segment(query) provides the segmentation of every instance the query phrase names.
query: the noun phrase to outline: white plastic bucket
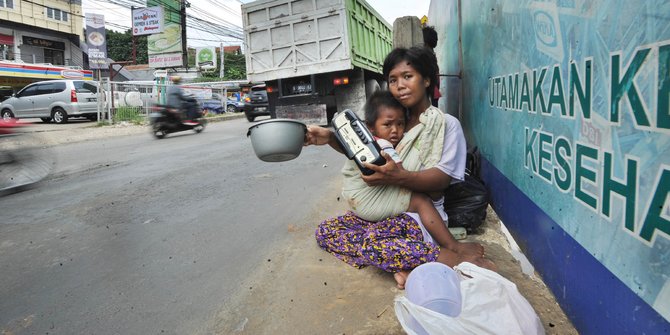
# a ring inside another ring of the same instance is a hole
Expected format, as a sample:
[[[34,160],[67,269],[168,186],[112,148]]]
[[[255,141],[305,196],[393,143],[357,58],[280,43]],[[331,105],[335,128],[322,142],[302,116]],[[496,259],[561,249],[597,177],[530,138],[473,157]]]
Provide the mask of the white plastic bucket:
[[[461,313],[462,301],[459,276],[453,269],[446,265],[438,262],[423,263],[410,272],[405,284],[405,293],[408,300],[413,303],[438,313],[452,317],[456,317]],[[411,320],[408,325],[418,334],[426,334],[425,330],[414,320]]]

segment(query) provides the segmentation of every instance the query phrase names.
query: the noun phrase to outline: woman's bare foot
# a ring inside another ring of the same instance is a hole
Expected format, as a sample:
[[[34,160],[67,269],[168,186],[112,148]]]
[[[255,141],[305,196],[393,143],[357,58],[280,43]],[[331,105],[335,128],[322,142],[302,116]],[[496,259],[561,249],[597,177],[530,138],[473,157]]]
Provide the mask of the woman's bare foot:
[[[402,290],[403,289],[405,288],[405,284],[408,276],[410,272],[408,271],[399,271],[401,272],[394,273],[394,279],[396,280],[397,284],[397,288]]]
[[[484,254],[484,248],[481,244],[473,242],[458,242],[453,246],[452,250],[465,256],[470,255],[482,257]]]

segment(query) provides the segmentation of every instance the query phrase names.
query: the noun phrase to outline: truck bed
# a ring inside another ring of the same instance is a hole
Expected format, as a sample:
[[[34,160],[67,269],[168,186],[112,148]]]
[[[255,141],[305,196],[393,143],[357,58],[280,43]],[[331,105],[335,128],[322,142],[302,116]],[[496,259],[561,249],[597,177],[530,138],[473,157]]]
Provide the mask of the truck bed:
[[[248,77],[252,81],[265,81],[337,71],[349,70],[358,67],[375,72],[380,73],[383,60],[392,47],[392,28],[365,0],[317,0],[313,1],[293,0],[261,0],[242,5],[243,24],[247,43],[246,60]]]

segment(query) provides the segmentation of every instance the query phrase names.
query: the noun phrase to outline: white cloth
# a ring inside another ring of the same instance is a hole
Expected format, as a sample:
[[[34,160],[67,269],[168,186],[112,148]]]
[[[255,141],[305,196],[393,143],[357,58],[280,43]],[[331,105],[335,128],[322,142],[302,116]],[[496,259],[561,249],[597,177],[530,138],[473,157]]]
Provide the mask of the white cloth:
[[[461,279],[460,286],[462,306],[460,314],[454,317],[442,314],[409,301],[405,296],[398,296],[395,300],[395,309],[396,315],[403,329],[410,335],[427,334],[431,335],[452,334],[469,334],[478,335],[482,334],[509,335],[544,335],[545,331],[539,318],[530,304],[519,292],[515,284],[495,272],[482,268],[470,263],[464,262],[453,268],[460,274]]]
[[[458,119],[448,114],[445,114],[445,129],[443,151],[440,161],[436,167],[448,175],[452,178],[451,184],[463,181],[464,177],[467,152],[467,147],[462,128]],[[408,215],[418,222],[422,231],[424,237],[424,241],[437,244],[428,232],[421,221],[417,213],[406,212]],[[434,205],[442,217],[448,227],[448,217],[444,209],[444,197],[434,202]]]

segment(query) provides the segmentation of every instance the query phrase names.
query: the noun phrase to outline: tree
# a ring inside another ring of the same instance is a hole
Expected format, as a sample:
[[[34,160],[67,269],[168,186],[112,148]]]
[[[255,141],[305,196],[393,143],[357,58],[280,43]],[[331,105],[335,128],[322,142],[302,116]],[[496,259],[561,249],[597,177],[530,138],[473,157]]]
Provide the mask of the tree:
[[[246,63],[244,54],[229,53],[225,53],[224,58],[224,78],[219,78],[220,70],[220,52],[218,47],[217,49],[217,68],[206,72],[202,72],[202,81],[214,81],[237,80],[246,80]],[[188,53],[189,57],[189,66],[195,66],[195,49],[190,48]]]
[[[106,30],[107,48],[108,57],[116,61],[132,61],[132,35],[130,29],[123,33],[117,32],[110,30]],[[147,36],[136,36],[136,64],[148,64],[147,41]]]

